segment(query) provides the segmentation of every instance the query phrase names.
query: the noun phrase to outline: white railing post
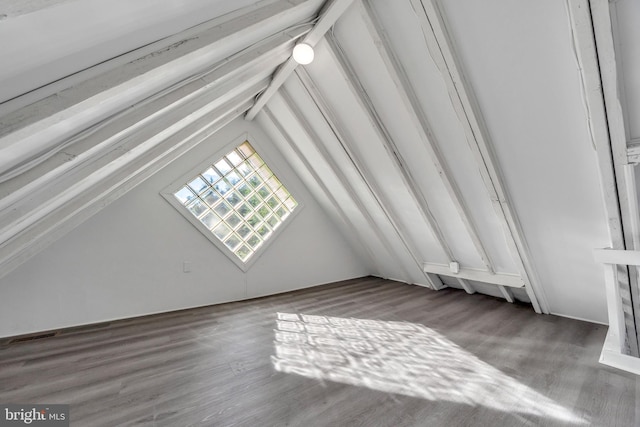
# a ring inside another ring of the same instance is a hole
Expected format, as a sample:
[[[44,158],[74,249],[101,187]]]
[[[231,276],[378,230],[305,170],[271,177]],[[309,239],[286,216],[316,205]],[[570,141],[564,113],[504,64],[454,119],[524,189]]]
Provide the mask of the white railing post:
[[[607,302],[609,325],[609,332],[614,340],[619,351],[623,352],[625,348],[626,336],[624,317],[617,280],[618,280],[617,271],[617,264],[604,264],[605,290]]]
[[[605,290],[608,312],[609,328],[600,357],[600,363],[640,375],[640,358],[627,354],[627,337],[623,306],[618,281],[617,269],[619,265],[630,266],[640,266],[640,251],[604,249],[595,249],[594,254],[595,260],[603,264],[604,268]]]

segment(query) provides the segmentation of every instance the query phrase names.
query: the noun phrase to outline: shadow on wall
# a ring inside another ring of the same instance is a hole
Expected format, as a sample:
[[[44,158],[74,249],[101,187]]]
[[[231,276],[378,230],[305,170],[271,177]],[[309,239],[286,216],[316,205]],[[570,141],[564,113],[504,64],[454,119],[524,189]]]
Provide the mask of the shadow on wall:
[[[482,406],[498,411],[531,415],[579,425],[587,425],[588,421],[575,415],[567,409],[477,358],[431,329],[419,324],[286,313],[277,313],[277,328],[275,332],[275,345],[276,355],[272,357],[273,366],[278,371],[320,380],[326,380],[434,401],[445,401],[476,406]]]

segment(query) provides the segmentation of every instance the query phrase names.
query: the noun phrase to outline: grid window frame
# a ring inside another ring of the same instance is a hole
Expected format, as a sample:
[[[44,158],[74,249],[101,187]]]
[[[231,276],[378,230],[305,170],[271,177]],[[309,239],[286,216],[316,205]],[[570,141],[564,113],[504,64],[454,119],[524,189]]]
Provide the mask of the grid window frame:
[[[259,142],[246,133],[185,174],[161,191],[161,196],[166,200],[222,252],[242,270],[246,272],[260,257],[302,210],[303,205],[289,189],[293,187],[279,179],[282,175],[270,160],[263,155]],[[288,209],[284,218],[278,215],[283,208]],[[283,201],[282,194],[289,195]]]

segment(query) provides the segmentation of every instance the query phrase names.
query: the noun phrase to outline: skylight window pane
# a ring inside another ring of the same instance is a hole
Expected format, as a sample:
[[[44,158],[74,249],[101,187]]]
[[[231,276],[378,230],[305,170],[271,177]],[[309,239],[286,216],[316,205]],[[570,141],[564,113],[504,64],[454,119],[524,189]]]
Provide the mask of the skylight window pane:
[[[259,208],[258,212],[261,217],[264,218],[269,215],[271,211],[270,211],[268,207],[264,205],[263,205]]]
[[[249,185],[250,183],[253,188],[256,188],[262,184],[262,179],[256,174],[255,174],[248,178]]]
[[[236,167],[241,163],[242,163],[244,159],[235,151],[233,151],[226,156],[227,160],[235,167]]]
[[[243,221],[234,213],[235,214],[232,214],[225,220],[227,224],[234,228]]]
[[[219,223],[220,223],[220,219],[218,216],[211,212],[210,212],[206,214],[201,218],[201,221],[207,228],[211,230],[212,229]]]
[[[251,229],[248,225],[244,224],[240,226],[237,231],[238,234],[241,238],[246,239],[249,234],[250,234],[252,230]]]
[[[243,177],[245,177],[252,173],[253,170],[250,165],[246,163],[241,163],[243,164],[238,165],[236,169]]]
[[[285,206],[290,210],[288,211],[293,211],[294,209],[297,205],[296,201],[291,197],[290,197],[284,202]]]
[[[271,227],[275,229],[279,224],[280,222],[278,218],[274,215],[271,215],[266,221]]]
[[[215,164],[216,169],[221,172],[223,176],[230,172],[233,168],[223,159],[221,160]]]
[[[226,178],[230,184],[234,186],[242,180],[242,178],[235,172],[230,172],[230,173],[226,175]]]
[[[231,209],[225,202],[220,202],[214,209],[214,210],[220,217],[224,217]]]
[[[264,163],[260,157],[256,154],[254,154],[248,158],[248,161],[251,166],[256,170],[260,168]]]
[[[210,190],[204,194],[203,199],[209,206],[214,206],[217,201],[220,200],[220,196],[217,192],[213,190]]]
[[[214,235],[220,239],[221,240],[223,240],[230,234],[231,230],[225,223],[222,223],[216,227],[213,231]]]
[[[254,208],[256,208],[261,202],[261,198],[254,194],[247,200],[250,205]]]
[[[263,165],[263,166],[259,168],[258,173],[261,178],[265,181],[269,179],[272,175],[272,174],[269,168],[265,165]]]
[[[252,208],[246,204],[244,203],[235,209],[244,219],[246,217],[253,212]]]
[[[275,209],[279,202],[278,201],[274,196],[272,196],[268,198],[267,203],[270,208]]]
[[[255,234],[253,234],[247,241],[247,242],[251,247],[255,249],[256,248],[260,245],[261,241],[261,239]]]
[[[188,213],[197,218],[221,243],[221,248],[225,248],[242,262],[248,261],[252,256],[282,223],[296,207],[297,203],[249,143],[245,142],[234,150],[224,156],[203,172],[193,178],[172,194]]]
[[[281,219],[283,219],[288,215],[288,211],[282,206],[275,211],[275,212],[277,216]]]
[[[203,172],[202,175],[207,182],[211,184],[215,182],[219,179],[220,179],[220,175],[212,168],[210,168]]]
[[[198,217],[204,212],[208,210],[208,207],[200,199],[196,199],[196,200],[187,206],[190,211],[197,217]]]
[[[242,242],[238,236],[232,234],[225,242],[225,245],[232,251],[236,249]]]
[[[267,184],[272,191],[274,191],[278,189],[281,185],[280,181],[274,176],[273,176],[267,180]]]
[[[271,232],[271,231],[267,225],[265,224],[263,224],[256,230],[259,235],[264,239],[266,238],[265,236]]]
[[[280,200],[284,202],[289,196],[289,194],[284,187],[280,187],[275,193]]]
[[[188,184],[191,189],[197,194],[198,194],[208,187],[208,185],[202,178],[198,176],[192,181]]]
[[[247,158],[252,155],[251,154],[255,153],[255,152],[248,142],[244,143],[238,147],[238,152],[239,152],[246,158]]]
[[[264,186],[257,190],[257,192],[263,199],[267,199],[272,193],[267,186]]]
[[[240,249],[239,249],[234,253],[243,261],[245,261],[253,252],[252,250],[245,245],[242,245]]]
[[[189,188],[185,187],[175,193],[175,197],[183,204],[185,204],[196,197],[194,193],[193,193]]]
[[[217,181],[219,182],[214,185],[214,187],[220,194],[224,196],[231,188],[231,185],[223,179],[224,180]]]
[[[256,215],[252,215],[247,221],[248,224],[255,228],[260,222],[260,218]]]
[[[252,190],[250,186],[245,182],[238,186],[238,190],[242,196],[246,196],[251,193]]]
[[[242,199],[236,192],[232,192],[226,197],[226,201],[233,207],[234,207],[239,203],[243,200]]]

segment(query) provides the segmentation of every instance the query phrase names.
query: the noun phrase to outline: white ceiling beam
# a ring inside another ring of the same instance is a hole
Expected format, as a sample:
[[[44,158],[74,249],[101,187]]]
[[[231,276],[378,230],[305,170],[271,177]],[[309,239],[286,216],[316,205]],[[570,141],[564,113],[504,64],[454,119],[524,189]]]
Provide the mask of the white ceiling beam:
[[[568,9],[576,58],[577,67],[580,72],[582,94],[587,110],[587,125],[592,145],[596,149],[602,186],[602,191],[613,248],[618,249],[625,249],[625,244],[622,229],[622,225],[614,165],[612,161],[612,145],[610,139],[601,80],[598,59],[598,52],[595,44],[592,19],[588,0],[567,0],[566,4]],[[624,163],[626,163],[626,142],[623,137],[623,149]],[[619,179],[621,185],[623,180]]]
[[[195,126],[179,127],[163,133],[124,153],[118,162],[112,162],[71,186],[66,191],[43,203],[43,208],[48,214],[44,217],[36,212],[38,218],[28,215],[0,231],[3,240],[0,246],[0,277],[4,276],[40,251],[125,194],[157,171],[209,137],[234,119],[240,116],[249,109],[257,92],[267,86],[266,80],[246,90],[239,96],[200,116]]]
[[[86,129],[125,109],[198,74],[203,72],[228,57],[259,42],[283,29],[283,25],[291,25],[291,19],[306,15],[308,6],[290,6],[286,9],[263,8],[220,25],[217,29],[220,37],[210,44],[128,80],[74,105],[5,136],[0,139],[0,180],[5,180],[24,171],[64,146],[64,142],[71,138],[80,130]]]
[[[67,89],[81,87],[85,90],[85,82],[106,74],[117,68],[119,76],[133,60],[138,63],[129,68],[140,70],[139,58],[157,57],[159,52],[163,56],[170,57],[176,54],[180,55],[182,48],[191,44],[198,44],[200,40],[206,40],[208,44],[220,38],[224,38],[234,34],[253,39],[246,46],[263,39],[268,35],[275,34],[314,16],[321,5],[322,0],[277,0],[266,2],[259,2],[192,27],[186,30],[122,54],[116,57],[58,79],[50,83],[32,90],[24,94],[0,103],[0,115],[4,115]],[[231,42],[227,45],[232,50],[219,49],[222,58],[231,54],[235,42]],[[180,45],[179,49],[173,48]]]
[[[283,87],[280,93],[292,114],[303,128],[318,151],[328,164],[334,174],[342,184],[352,200],[367,222],[371,230],[379,230],[370,211],[366,208],[361,196],[353,187],[352,183],[346,176],[333,157],[329,152],[309,122],[300,112],[295,106],[295,102],[285,87]],[[391,250],[387,253],[394,260],[394,264],[400,269],[405,276],[404,282],[408,282],[411,275],[405,267],[404,264],[395,251]],[[381,246],[388,250],[393,246],[384,232],[374,233],[383,245]],[[304,87],[304,81],[300,79],[301,83]],[[313,96],[309,94],[313,101]],[[378,260],[381,265],[385,265]],[[309,93],[307,89],[305,85],[305,89]]]
[[[322,114],[325,120],[332,130],[338,141],[350,160],[354,168],[358,173],[366,184],[371,194],[389,222],[392,226],[397,236],[418,268],[422,271],[421,267],[422,263],[417,254],[418,252],[414,246],[409,233],[396,218],[396,213],[391,211],[390,206],[394,206],[386,198],[374,179],[372,179],[373,175],[368,169],[355,155],[347,142],[347,134],[342,128],[341,123],[332,109],[326,101],[309,75],[303,67],[295,71],[319,110]],[[443,287],[439,278],[424,271],[427,280],[432,288],[437,290]],[[319,140],[318,145],[323,143]]]
[[[303,38],[302,42],[313,47],[320,41],[325,34],[343,14],[354,0],[328,0],[320,15],[317,23],[311,31]],[[260,110],[278,90],[293,72],[296,68],[298,64],[291,56],[278,70],[275,74],[271,83],[267,90],[259,96],[255,104],[245,117],[248,120],[253,120]]]
[[[212,74],[207,77],[212,84],[203,83],[198,87],[189,86],[192,91],[177,91],[183,98],[177,98],[170,90],[166,95],[170,102],[158,101],[159,105],[142,103],[130,113],[139,120],[126,121],[128,128],[105,128],[105,134],[97,136],[97,143],[69,157],[55,168],[47,171],[44,164],[26,174],[35,184],[30,184],[26,176],[17,177],[25,183],[11,191],[11,181],[0,186],[6,195],[0,201],[0,277],[7,273],[145,179],[219,129],[219,124],[225,124],[250,108],[255,95],[267,87],[269,77],[278,60],[277,49],[247,55],[249,59],[241,56],[219,68],[221,75]]]
[[[141,132],[147,132],[162,128],[177,117],[186,116],[205,103],[210,102],[209,98],[220,95],[215,89],[224,84],[232,91],[236,82],[244,82],[262,74],[266,78],[271,70],[275,69],[282,57],[286,55],[292,44],[288,36],[281,36],[258,48],[248,50],[233,59],[228,59],[214,70],[201,76],[198,84],[190,86],[191,93],[181,89],[182,97],[167,105],[162,106],[161,98],[157,101],[162,108],[147,100],[142,103],[133,106],[95,127],[85,131],[81,129],[76,130],[77,135],[63,144],[74,155],[66,157],[63,163],[46,171],[39,168],[25,176],[16,190],[10,192],[0,199],[0,227],[2,223],[1,212],[18,202],[26,200],[38,191],[45,189],[47,194],[56,192],[50,187],[72,171],[91,167],[92,163],[112,152],[132,138],[141,138]],[[118,119],[125,114],[136,115],[139,119],[124,129],[120,129]],[[75,142],[91,147],[83,151],[74,151]]]
[[[75,183],[69,187],[55,188],[55,192],[51,186],[37,189],[38,192],[5,207],[0,213],[0,253],[6,248],[9,243],[32,228],[48,219],[59,209],[85,193],[90,192],[99,184],[103,184],[113,179],[113,175],[124,170],[129,166],[142,159],[148,160],[149,165],[153,164],[154,158],[149,154],[162,144],[166,144],[176,136],[187,130],[198,133],[206,130],[208,126],[203,126],[201,131],[197,128],[212,118],[212,114],[227,115],[229,110],[237,109],[235,99],[239,97],[244,102],[250,94],[255,94],[262,88],[266,86],[263,81],[250,80],[233,95],[227,92],[198,109],[185,116],[174,121],[168,120],[170,126],[162,127],[153,132],[147,139],[128,146],[120,146],[114,149],[119,156],[100,168],[92,171],[88,176],[70,178],[67,173],[63,184],[70,181]],[[15,218],[14,211],[25,212],[21,217]],[[171,152],[177,148],[170,146],[166,148]],[[232,102],[226,111],[223,107]],[[181,139],[178,143],[185,143]]]
[[[388,73],[393,81],[399,95],[402,100],[411,120],[419,134],[422,142],[428,153],[461,220],[464,225],[465,229],[484,265],[492,273],[495,269],[492,262],[482,242],[476,227],[472,219],[461,192],[443,156],[440,152],[437,141],[415,91],[401,63],[395,56],[389,41],[382,30],[381,25],[373,10],[367,1],[362,1],[360,8],[360,14],[377,48],[379,54],[385,64]],[[425,209],[429,209],[425,199],[420,205]],[[455,260],[457,258],[449,251],[451,260]],[[416,189],[418,193],[422,194],[420,190]]]
[[[608,98],[611,108],[607,112],[599,61],[600,47],[606,57],[606,51],[613,48],[613,41],[609,44],[601,40],[601,44],[597,48],[589,0],[566,0],[568,10],[577,65],[580,74],[583,99],[586,106],[588,131],[597,156],[601,187],[611,244],[614,249],[624,249],[633,245],[629,201],[627,195],[627,182],[624,178],[624,166],[627,162],[627,148],[624,133],[623,117],[615,117],[621,110],[614,87],[608,89]],[[636,278],[631,279],[627,268],[623,267],[624,275],[619,275],[618,285],[620,294],[625,296],[622,308],[630,321],[627,322],[628,341],[633,355],[638,356],[639,352],[637,328],[634,313],[639,307],[639,296]],[[604,61],[605,69],[601,70],[606,73],[608,79],[614,79],[615,65]],[[608,13],[604,14],[608,9],[602,8],[600,20],[609,18]],[[610,132],[616,139],[618,148],[614,151],[614,141],[610,139]],[[607,121],[607,115],[610,110],[612,115],[611,120]],[[623,225],[623,220],[626,225],[626,231]],[[615,61],[615,57],[609,59]]]
[[[634,144],[633,140],[627,141],[625,121],[620,92],[622,85],[618,80],[618,69],[613,35],[614,29],[612,25],[612,7],[615,14],[615,3],[607,0],[589,0],[593,37],[595,37],[595,47],[597,47],[597,57],[606,113],[606,117],[616,173],[620,173],[618,168],[627,163],[626,148]],[[623,213],[623,224],[625,224],[624,211]],[[634,142],[640,145],[640,139]],[[621,199],[621,205],[625,205]],[[587,31],[584,35],[589,36]],[[577,37],[581,33],[576,33]]]
[[[309,139],[314,145],[327,163],[336,177],[340,181],[354,203],[362,214],[372,231],[377,229],[376,225],[368,209],[366,209],[361,198],[354,189],[350,182],[322,143],[318,143],[321,139],[307,120],[296,106],[294,100],[285,87],[282,87],[280,94],[285,102],[291,113],[304,130]],[[389,256],[394,259],[395,264],[400,267],[406,277],[411,277],[399,258],[397,253],[389,250]],[[390,248],[391,244],[384,233],[376,233],[376,237],[380,240],[384,248]],[[377,263],[380,263],[379,257],[374,254]]]
[[[432,0],[410,0],[421,26],[430,55],[438,68],[445,82],[453,106],[466,134],[468,143],[477,165],[495,211],[504,231],[507,244],[522,278],[526,284],[525,288],[536,313],[550,313],[544,290],[538,279],[520,223],[511,205],[499,166],[494,154],[488,132],[471,86],[467,82],[455,52],[454,43],[447,30],[443,14]]]
[[[597,57],[606,113],[606,117],[619,200],[625,248],[630,249],[640,250],[640,241],[638,233],[638,209],[636,191],[636,184],[634,168],[626,163],[640,163],[640,153],[637,149],[640,144],[640,139],[627,141],[627,131],[624,112],[622,106],[624,102],[624,93],[620,93],[623,83],[618,81],[618,64],[616,58],[613,21],[616,15],[616,3],[605,0],[589,0],[593,34],[597,51]],[[633,313],[640,314],[640,279],[636,269],[628,269],[627,283],[623,280],[621,292],[625,288],[629,288],[632,297]],[[634,357],[640,355],[640,319],[636,315],[635,327],[638,346],[638,352],[633,352]],[[611,237],[619,241],[619,234]],[[620,247],[620,243],[614,241],[614,246]],[[617,231],[612,230],[612,234]]]
[[[636,175],[636,164],[628,164],[624,166],[624,180],[626,181],[627,197],[629,203],[630,225],[631,243],[634,248],[640,248],[640,207],[637,194]]]
[[[454,254],[444,236],[441,229],[429,207],[427,201],[396,144],[377,112],[361,82],[353,70],[352,66],[335,38],[330,35],[327,38],[330,53],[338,66],[339,70],[351,93],[366,114],[372,128],[377,133],[379,141],[383,144],[389,159],[394,165],[397,171],[401,175],[406,186],[429,229],[450,262],[456,259]]]
[[[277,130],[287,145],[303,164],[305,168],[311,175],[316,184],[320,187],[325,196],[330,202],[333,207],[353,238],[353,240],[359,243],[358,248],[362,250],[372,265],[378,265],[380,262],[379,258],[371,251],[369,245],[365,244],[366,240],[357,232],[357,228],[350,217],[345,212],[342,206],[336,199],[333,194],[327,187],[324,180],[316,171],[303,152],[298,147],[284,125],[277,118],[267,105],[262,110],[266,118]],[[292,107],[290,111],[295,111]],[[371,220],[363,215],[369,221]]]
[[[517,275],[502,273],[491,273],[487,271],[467,268],[460,268],[458,273],[453,273],[448,265],[437,264],[433,263],[424,263],[423,266],[424,271],[430,273],[445,276],[453,277],[459,279],[471,280],[491,284],[510,287],[519,288],[525,287],[525,284],[521,277]]]

